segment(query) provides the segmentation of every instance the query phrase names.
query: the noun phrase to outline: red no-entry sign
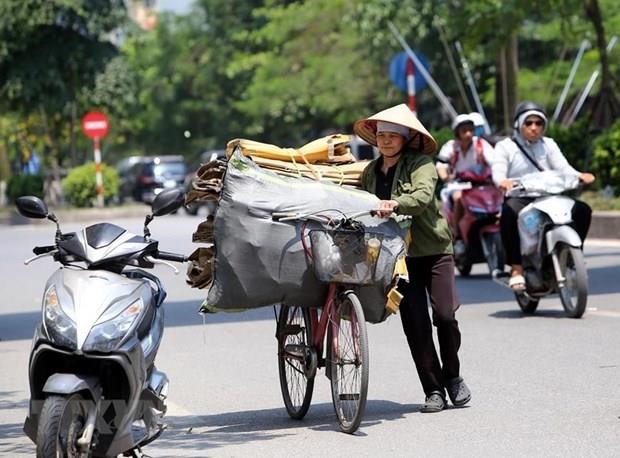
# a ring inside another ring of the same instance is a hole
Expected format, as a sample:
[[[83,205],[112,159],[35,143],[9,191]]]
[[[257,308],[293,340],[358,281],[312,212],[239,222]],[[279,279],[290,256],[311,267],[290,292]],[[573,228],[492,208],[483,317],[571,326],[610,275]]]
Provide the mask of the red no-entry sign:
[[[94,139],[97,138],[103,138],[107,134],[109,129],[109,125],[107,117],[103,113],[94,111],[86,114],[82,119],[82,129],[84,134],[89,137]]]

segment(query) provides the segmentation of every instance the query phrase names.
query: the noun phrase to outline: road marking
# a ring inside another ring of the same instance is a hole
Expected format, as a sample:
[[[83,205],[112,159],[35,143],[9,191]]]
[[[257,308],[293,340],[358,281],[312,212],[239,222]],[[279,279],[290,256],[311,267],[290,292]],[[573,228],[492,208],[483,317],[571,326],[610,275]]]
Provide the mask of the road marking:
[[[584,244],[587,248],[587,246],[600,247],[620,247],[620,240],[616,239],[586,239],[585,243]]]
[[[614,318],[620,318],[620,312],[616,311],[606,310],[600,310],[596,308],[588,308],[587,311],[593,313],[597,315]]]

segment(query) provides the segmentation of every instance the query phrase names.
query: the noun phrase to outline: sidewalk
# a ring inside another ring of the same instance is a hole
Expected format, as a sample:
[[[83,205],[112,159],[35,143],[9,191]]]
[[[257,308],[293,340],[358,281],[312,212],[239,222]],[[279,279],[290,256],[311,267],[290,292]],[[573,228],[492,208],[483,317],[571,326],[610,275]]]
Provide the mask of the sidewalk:
[[[150,208],[147,204],[134,203],[121,206],[107,207],[102,209],[96,208],[72,209],[50,209],[58,218],[61,222],[100,221],[112,220],[119,218],[144,217],[149,213]],[[46,221],[26,218],[18,214],[15,209],[10,209],[0,213],[0,225],[11,225],[38,224]]]

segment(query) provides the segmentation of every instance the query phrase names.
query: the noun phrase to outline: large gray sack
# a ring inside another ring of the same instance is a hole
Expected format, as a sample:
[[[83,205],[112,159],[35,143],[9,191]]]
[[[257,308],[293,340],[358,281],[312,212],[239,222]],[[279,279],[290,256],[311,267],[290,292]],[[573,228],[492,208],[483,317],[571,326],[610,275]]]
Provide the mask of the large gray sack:
[[[272,219],[273,212],[317,212],[336,209],[348,214],[376,208],[377,197],[367,192],[339,186],[330,182],[320,182],[305,178],[288,178],[260,168],[250,159],[235,151],[228,163],[215,222],[215,257],[213,267],[213,282],[209,289],[205,306],[209,311],[236,310],[260,307],[280,303],[310,307],[322,307],[328,285],[318,280],[301,243],[301,222],[277,222]],[[385,319],[386,292],[392,280],[396,259],[404,253],[403,230],[395,221],[367,216],[360,218],[369,231],[375,231],[385,235],[376,271],[379,283],[356,288],[364,309],[367,322],[378,322]],[[319,227],[317,223],[309,223],[308,230]],[[306,242],[310,245],[306,230]]]

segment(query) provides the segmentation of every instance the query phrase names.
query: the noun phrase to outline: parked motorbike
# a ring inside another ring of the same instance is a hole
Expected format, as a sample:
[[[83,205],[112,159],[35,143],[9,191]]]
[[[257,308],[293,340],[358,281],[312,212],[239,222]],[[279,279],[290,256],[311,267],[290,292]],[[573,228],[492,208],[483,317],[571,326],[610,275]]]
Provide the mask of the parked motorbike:
[[[464,210],[463,216],[458,222],[454,220],[453,208],[444,200],[444,212],[451,227],[458,225],[461,238],[454,243],[455,258],[455,264],[459,272],[463,277],[469,275],[473,264],[486,262],[490,273],[504,270],[505,258],[499,227],[499,217],[503,200],[503,196],[500,190],[491,184],[466,181],[449,183],[446,187],[446,193],[455,190],[462,190],[461,200]]]
[[[588,289],[586,269],[582,249],[582,241],[576,231],[569,225],[572,221],[573,199],[558,194],[577,188],[579,183],[578,177],[571,175],[563,175],[554,171],[545,171],[525,175],[519,180],[514,180],[514,186],[508,195],[518,195],[537,196],[535,200],[523,208],[518,215],[518,224],[526,290],[522,292],[515,292],[517,302],[524,313],[535,313],[541,298],[553,293],[559,293],[562,305],[568,316],[575,318],[581,317],[586,309]],[[508,287],[509,275],[496,275],[496,280],[501,284]]]
[[[35,331],[29,362],[30,405],[23,430],[36,445],[37,457],[76,457],[141,456],[141,447],[156,439],[164,429],[162,418],[166,411],[168,380],[166,374],[156,369],[154,360],[163,335],[165,290],[158,277],[141,269],[153,268],[155,264],[164,264],[178,271],[169,261],[182,263],[187,259],[184,255],[160,251],[156,240],[150,238],[149,223],[156,217],[176,211],[184,202],[183,191],[173,188],[157,195],[152,204],[152,214],[147,215],[142,236],[110,223],[99,223],[87,227],[78,232],[62,233],[57,219],[39,198],[30,196],[17,198],[17,211],[29,218],[46,218],[56,223],[55,244],[48,246],[38,246],[33,249],[35,256],[25,261],[26,265],[49,255],[62,265],[49,278],[45,287],[42,304],[42,321]]]

